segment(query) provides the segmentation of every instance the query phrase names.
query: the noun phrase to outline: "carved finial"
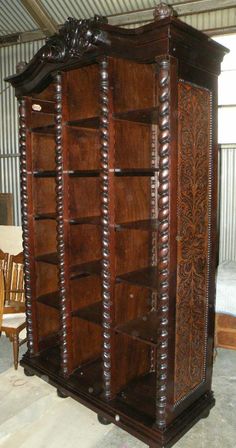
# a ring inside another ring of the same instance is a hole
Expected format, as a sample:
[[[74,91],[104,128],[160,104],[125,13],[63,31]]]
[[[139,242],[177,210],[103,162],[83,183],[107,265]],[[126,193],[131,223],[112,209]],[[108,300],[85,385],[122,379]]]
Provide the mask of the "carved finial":
[[[154,10],[154,20],[157,21],[162,19],[165,18],[173,16],[177,16],[177,14],[175,10],[169,5],[165,3],[160,3]]]

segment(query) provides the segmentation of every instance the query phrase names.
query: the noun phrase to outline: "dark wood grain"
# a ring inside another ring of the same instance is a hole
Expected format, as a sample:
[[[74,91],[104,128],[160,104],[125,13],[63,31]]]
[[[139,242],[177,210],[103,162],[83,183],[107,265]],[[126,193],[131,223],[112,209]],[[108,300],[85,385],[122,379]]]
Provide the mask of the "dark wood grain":
[[[149,267],[135,271],[134,271],[117,276],[117,282],[125,282],[136,285],[145,286],[146,288],[153,289],[157,289],[158,287],[159,282],[158,271],[157,267]]]
[[[55,142],[53,136],[51,135],[40,134],[32,133],[32,152],[33,166],[33,170],[55,170],[56,167],[55,162]]]
[[[96,64],[74,70],[67,73],[68,94],[68,102],[70,105],[68,116],[68,121],[90,118],[91,117],[97,117],[100,115],[99,92],[99,66]],[[86,92],[86,95],[83,94]]]
[[[83,129],[84,130],[67,128],[67,140],[70,150],[68,156],[68,168],[72,170],[95,169],[100,169],[100,139],[98,131]]]
[[[37,301],[55,309],[59,310],[60,305],[59,298],[59,292],[57,291],[55,291],[38,297],[37,300]]]
[[[41,341],[46,338],[59,332],[60,326],[60,322],[59,313],[58,309],[55,309],[55,307],[50,307],[46,305],[43,303],[37,302],[37,315],[38,331],[39,341]]]
[[[211,386],[214,325],[214,286],[217,164],[216,143],[217,76],[225,49],[174,17],[172,8],[161,4],[156,8],[156,21],[136,29],[124,29],[107,24],[103,17],[83,20],[69,19],[56,36],[51,37],[22,72],[8,79],[16,89],[16,96],[29,95],[21,100],[20,127],[21,174],[23,222],[29,345],[22,364],[29,372],[44,376],[63,393],[76,399],[154,448],[169,448],[200,418],[206,415],[214,404]],[[209,109],[200,109],[210,97]],[[185,91],[184,98],[180,95],[178,85]]]
[[[151,311],[149,314],[145,314],[138,318],[133,320],[130,320],[126,323],[119,325],[115,327],[115,331],[120,333],[130,335],[131,339],[136,339],[147,343],[152,345],[156,345],[159,340],[159,314],[155,311]]]
[[[115,80],[114,87],[114,109],[115,113],[138,109],[154,108],[155,104],[153,104],[154,92],[154,71],[151,65],[144,65],[140,71],[138,64],[130,60],[116,59],[114,63]],[[143,92],[143,95],[137,95],[137,92]]]
[[[36,262],[35,264],[36,278],[36,295],[37,297],[43,295],[56,291],[58,288],[58,271],[57,264],[50,264],[42,262]]]

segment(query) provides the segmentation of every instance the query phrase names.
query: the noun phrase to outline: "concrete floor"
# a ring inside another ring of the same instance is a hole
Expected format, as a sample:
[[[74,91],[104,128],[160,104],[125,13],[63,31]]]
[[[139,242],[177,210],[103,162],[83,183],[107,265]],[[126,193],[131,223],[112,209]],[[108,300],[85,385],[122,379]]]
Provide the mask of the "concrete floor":
[[[7,448],[143,448],[147,446],[113,425],[105,426],[99,424],[95,414],[70,398],[64,399],[58,398],[54,388],[37,377],[25,377],[21,366],[17,372],[11,367],[9,368],[11,349],[9,343],[3,336],[0,340],[0,434],[0,447]],[[208,419],[202,420],[176,444],[174,448],[236,448],[236,423],[235,419],[236,399],[236,352],[225,350],[219,350],[214,369],[214,389],[217,402]]]

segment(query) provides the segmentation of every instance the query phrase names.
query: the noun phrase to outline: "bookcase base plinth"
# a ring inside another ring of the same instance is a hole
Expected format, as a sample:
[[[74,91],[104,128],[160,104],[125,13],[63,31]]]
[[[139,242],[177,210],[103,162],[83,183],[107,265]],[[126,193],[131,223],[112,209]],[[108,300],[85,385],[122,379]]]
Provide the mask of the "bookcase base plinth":
[[[97,413],[99,422],[103,424],[108,424],[112,423],[121,428],[145,443],[151,448],[170,448],[193,426],[202,418],[206,418],[215,403],[213,392],[205,393],[189,407],[167,427],[162,431],[155,427],[151,418],[136,412],[116,399],[109,401],[104,400],[101,394],[94,396],[89,390],[85,392],[84,382],[80,388],[77,381],[75,385],[75,375],[73,374],[68,378],[63,378],[59,371],[56,372],[55,364],[52,366],[40,363],[40,356],[30,357],[26,354],[22,359],[20,363],[24,370],[32,375],[36,375],[45,380],[57,389],[57,393],[63,391],[61,396],[66,397],[70,397]]]

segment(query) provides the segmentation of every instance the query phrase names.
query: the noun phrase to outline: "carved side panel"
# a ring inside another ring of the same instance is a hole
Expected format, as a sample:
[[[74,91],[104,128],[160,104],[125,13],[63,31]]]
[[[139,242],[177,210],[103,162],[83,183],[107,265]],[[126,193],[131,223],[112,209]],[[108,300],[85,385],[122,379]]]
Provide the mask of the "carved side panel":
[[[175,367],[175,391],[174,398],[176,403],[194,390],[204,381],[205,375],[207,323],[209,262],[210,252],[210,207],[211,185],[211,93],[207,90],[188,83],[179,82],[178,91],[179,124],[178,139],[178,196],[177,279],[176,314],[176,344]]]

